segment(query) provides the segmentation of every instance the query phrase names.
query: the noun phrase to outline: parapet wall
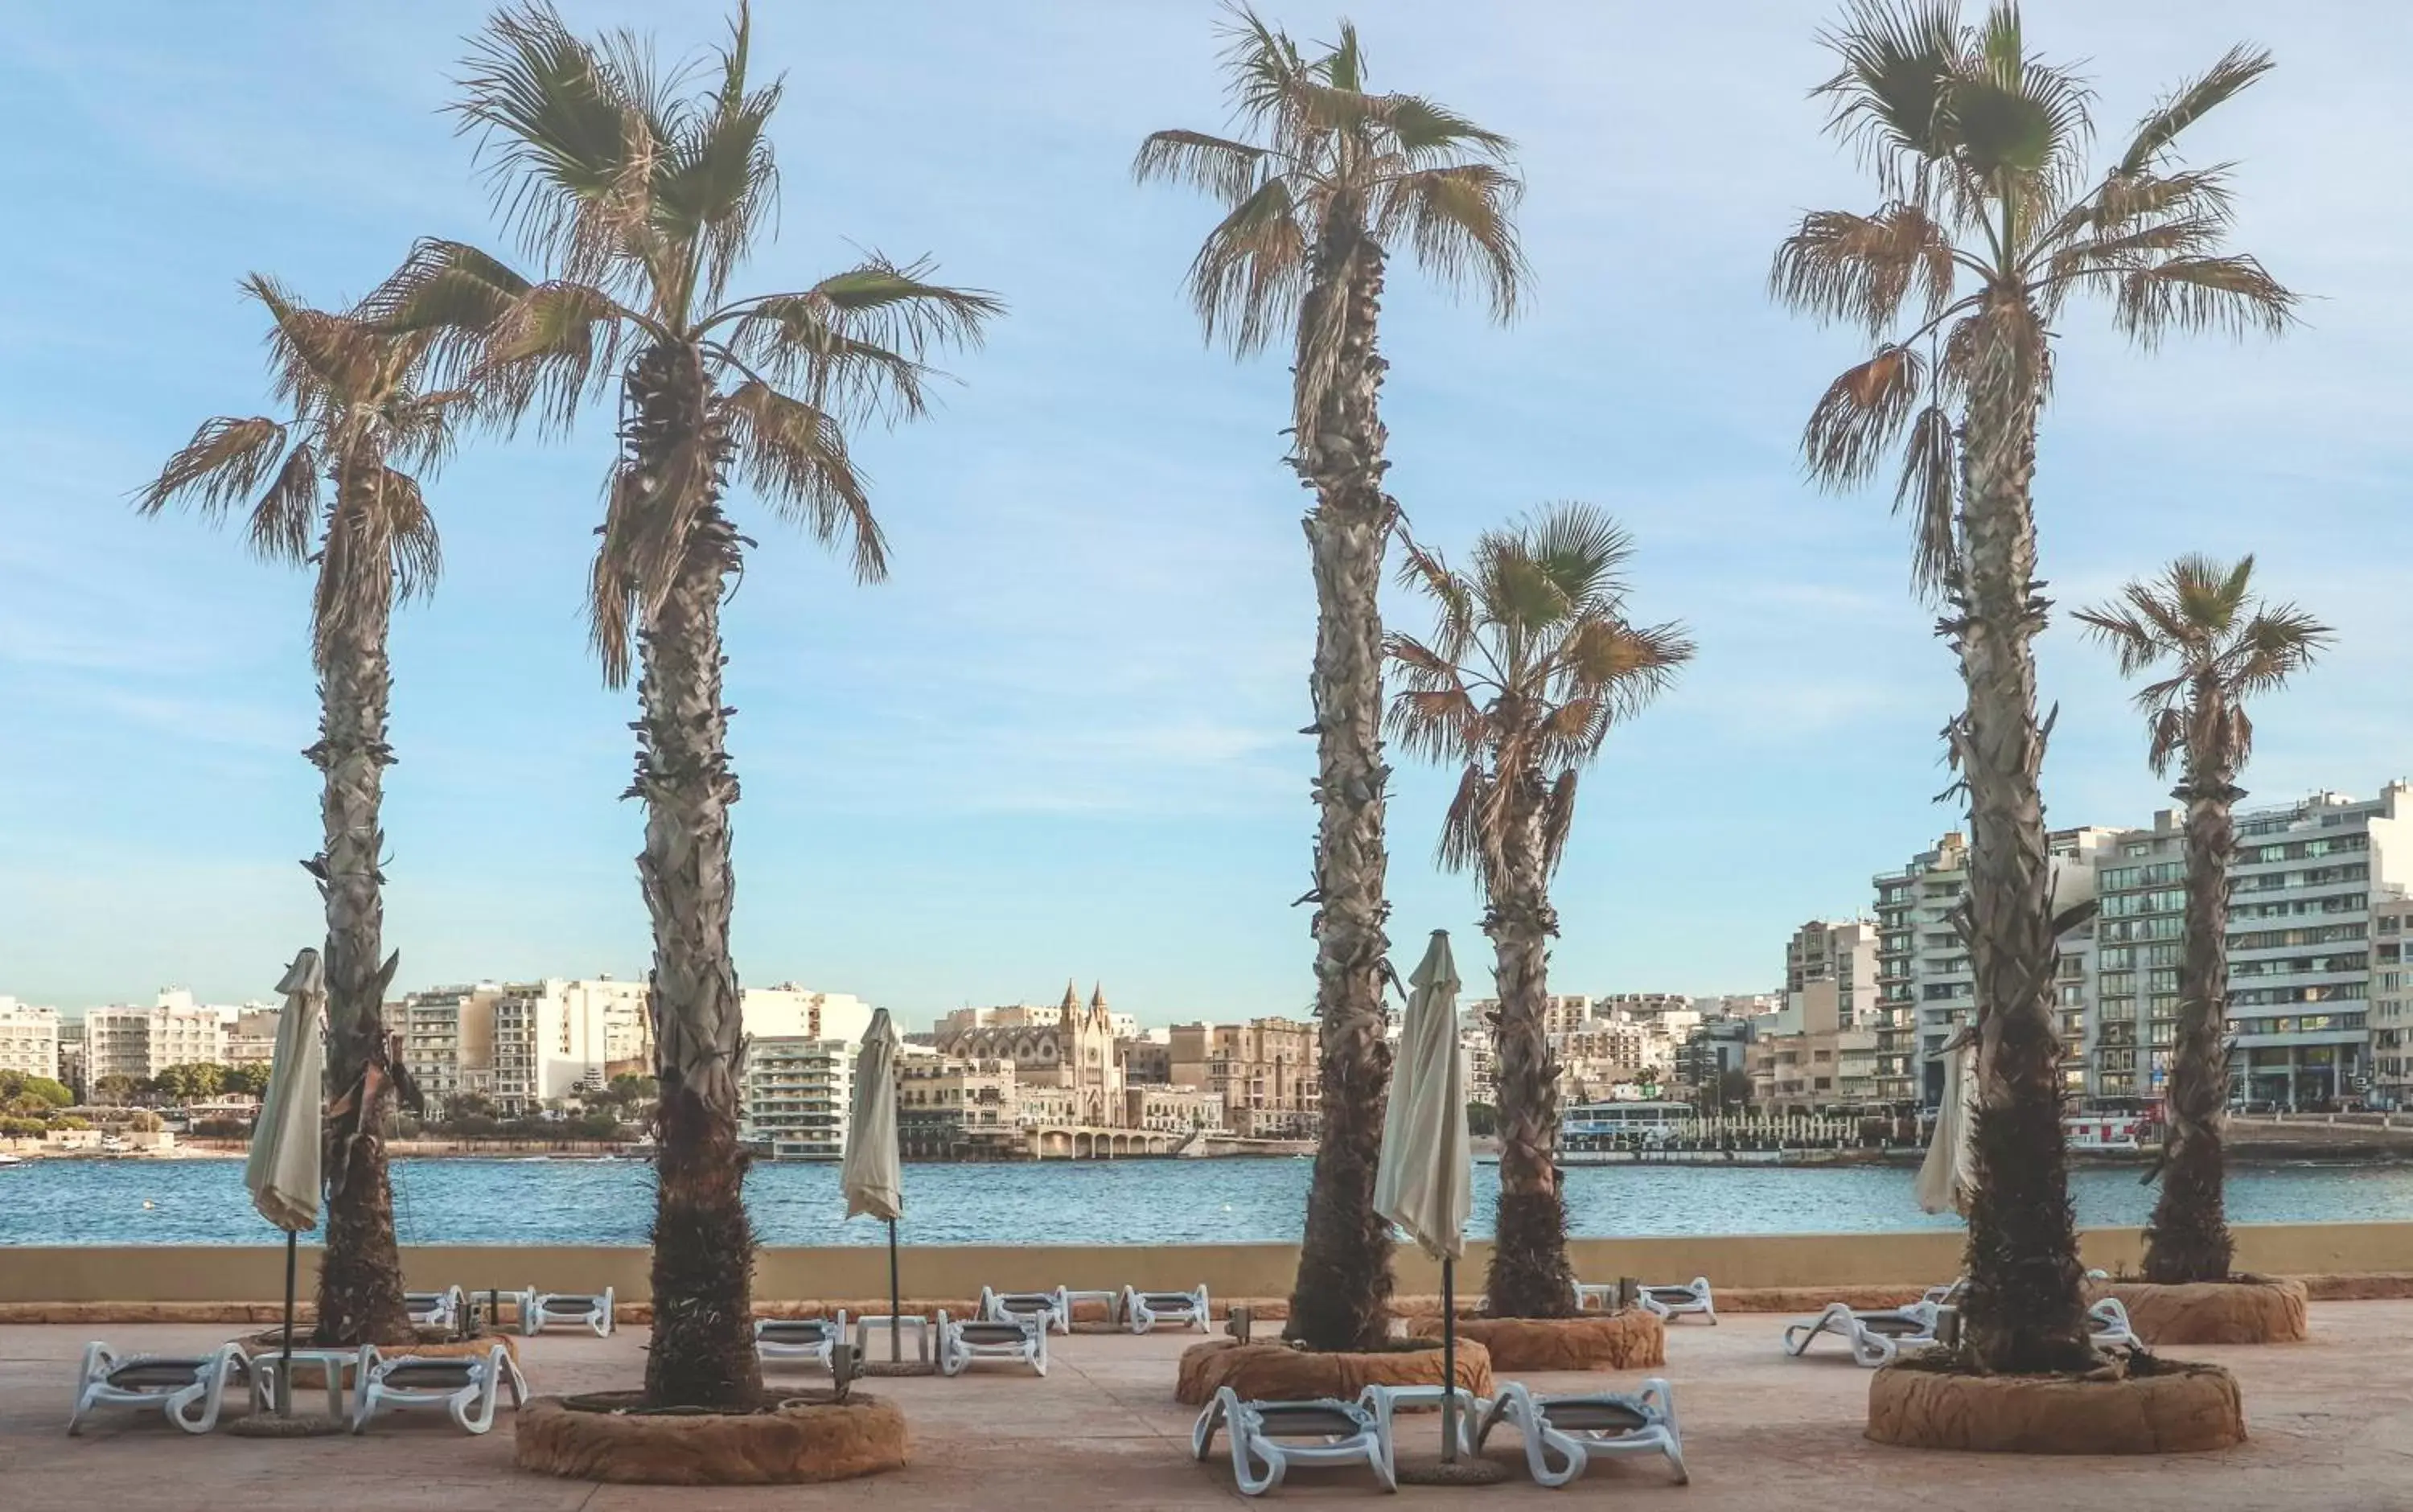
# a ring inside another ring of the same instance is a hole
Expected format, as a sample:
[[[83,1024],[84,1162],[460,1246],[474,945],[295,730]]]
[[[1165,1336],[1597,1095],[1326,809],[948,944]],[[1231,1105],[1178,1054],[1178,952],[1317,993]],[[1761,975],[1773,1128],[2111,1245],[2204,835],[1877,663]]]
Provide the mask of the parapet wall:
[[[1577,1239],[1570,1242],[1575,1268],[1588,1282],[1636,1276],[1658,1283],[1707,1275],[1723,1290],[1913,1287],[1947,1282],[1960,1271],[1963,1236],[1954,1229],[1906,1233]],[[909,1297],[973,1297],[984,1283],[1004,1289],[1186,1287],[1204,1282],[1217,1297],[1283,1297],[1289,1294],[1298,1251],[1291,1244],[1148,1246],[913,1246],[902,1250],[901,1282]],[[87,1302],[167,1303],[271,1303],[283,1297],[283,1248],[211,1246],[26,1247],[0,1244],[0,1305]],[[648,1298],[649,1253],[642,1248],[590,1246],[416,1246],[403,1252],[408,1286],[594,1291],[609,1284],[625,1302]],[[2297,1277],[2413,1271],[2413,1223],[2240,1225],[2238,1265],[2243,1271]],[[754,1291],[765,1302],[885,1296],[888,1256],[882,1246],[764,1247],[759,1255]],[[2117,1273],[2136,1270],[2142,1251],[2139,1230],[2102,1228],[2082,1236],[2087,1264]],[[1438,1292],[1439,1267],[1410,1245],[1396,1254],[1398,1291],[1406,1297]],[[1459,1291],[1468,1297],[1480,1290],[1490,1246],[1476,1241],[1459,1267]],[[303,1253],[305,1297],[318,1262],[314,1248]]]

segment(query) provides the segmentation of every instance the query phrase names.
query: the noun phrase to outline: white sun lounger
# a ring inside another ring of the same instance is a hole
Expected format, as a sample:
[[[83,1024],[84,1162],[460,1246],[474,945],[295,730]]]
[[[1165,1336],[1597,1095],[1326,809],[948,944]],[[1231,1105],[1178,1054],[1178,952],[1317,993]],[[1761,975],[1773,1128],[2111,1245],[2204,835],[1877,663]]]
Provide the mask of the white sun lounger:
[[[410,1323],[417,1327],[429,1327],[452,1330],[458,1327],[466,1309],[466,1297],[462,1288],[455,1285],[439,1292],[409,1292],[405,1294],[407,1311]]]
[[[1872,1370],[1892,1362],[1903,1349],[1925,1347],[1934,1343],[1940,1303],[1923,1301],[1902,1308],[1857,1311],[1841,1302],[1830,1304],[1813,1320],[1791,1325],[1784,1331],[1784,1348],[1788,1355],[1798,1357],[1821,1335],[1843,1340],[1858,1363]]]
[[[1221,1387],[1193,1429],[1193,1455],[1202,1462],[1209,1457],[1218,1430],[1228,1432],[1230,1456],[1239,1490],[1255,1497],[1279,1487],[1292,1466],[1366,1465],[1388,1492],[1398,1490],[1386,1437],[1372,1412],[1360,1405],[1333,1399],[1292,1401],[1243,1401],[1232,1387]]]
[[[1141,1336],[1151,1331],[1160,1323],[1172,1323],[1206,1332],[1210,1327],[1210,1305],[1206,1285],[1203,1282],[1192,1292],[1144,1292],[1126,1287],[1121,1306],[1131,1332]]]
[[[541,1293],[531,1287],[518,1296],[523,1334],[532,1336],[557,1323],[592,1328],[599,1337],[608,1337],[614,1329],[614,1289],[608,1286],[599,1293]]]
[[[985,1321],[1006,1321],[1016,1318],[1037,1316],[1045,1327],[1058,1334],[1071,1334],[1072,1302],[1067,1289],[1059,1286],[1050,1291],[1031,1292],[999,1292],[984,1285],[979,1302],[978,1316]]]
[[[194,1434],[209,1433],[215,1426],[229,1384],[238,1378],[248,1381],[249,1366],[241,1346],[230,1342],[207,1355],[193,1356],[122,1355],[104,1342],[89,1342],[81,1359],[67,1432],[80,1434],[81,1419],[96,1406],[116,1404],[158,1408],[176,1427]]]
[[[834,1349],[844,1341],[849,1324],[847,1311],[840,1309],[833,1318],[807,1319],[783,1319],[757,1318],[752,1325],[757,1358],[764,1365],[797,1359],[811,1360],[824,1369],[832,1369]]]
[[[439,1406],[447,1409],[456,1424],[470,1434],[483,1434],[491,1428],[499,1392],[508,1388],[515,1408],[526,1401],[526,1384],[506,1345],[496,1342],[484,1356],[385,1356],[373,1345],[363,1345],[350,1431],[361,1434],[380,1406],[403,1407]]]
[[[2108,1349],[2132,1347],[2139,1343],[2123,1303],[2117,1297],[2106,1297],[2089,1306],[2088,1316],[2093,1341],[2097,1347]]]
[[[1645,1285],[1640,1290],[1640,1305],[1666,1322],[1684,1315],[1702,1315],[1711,1327],[1718,1323],[1710,1284],[1706,1277],[1697,1276],[1689,1282],[1680,1284]]]
[[[1521,1382],[1503,1383],[1501,1394],[1489,1403],[1473,1433],[1473,1446],[1479,1453],[1490,1433],[1503,1424],[1515,1428],[1522,1440],[1530,1474],[1537,1484],[1557,1489],[1582,1476],[1593,1457],[1664,1456],[1672,1468],[1678,1484],[1689,1483],[1669,1382],[1652,1376],[1636,1394],[1589,1394],[1535,1396]]]
[[[943,1310],[938,1313],[938,1364],[942,1376],[956,1377],[976,1359],[1006,1360],[1028,1365],[1040,1378],[1047,1375],[1046,1324],[1042,1315],[1010,1316],[1002,1318],[951,1319]]]

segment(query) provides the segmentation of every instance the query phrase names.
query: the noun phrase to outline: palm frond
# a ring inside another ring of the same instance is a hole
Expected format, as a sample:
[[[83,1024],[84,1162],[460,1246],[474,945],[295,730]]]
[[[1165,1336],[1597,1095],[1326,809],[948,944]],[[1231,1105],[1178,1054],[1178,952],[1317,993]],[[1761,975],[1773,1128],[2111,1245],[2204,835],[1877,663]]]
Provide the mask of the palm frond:
[[[1271,154],[1264,147],[1211,134],[1181,129],[1156,130],[1144,140],[1132,166],[1135,183],[1164,181],[1196,187],[1229,207],[1236,207],[1255,192],[1265,175],[1275,170]]]
[[[1547,873],[1555,873],[1562,862],[1575,810],[1578,774],[1575,768],[1569,767],[1560,773],[1544,799],[1542,821],[1543,862]]]
[[[1957,577],[1960,565],[1956,520],[1960,463],[1958,429],[1948,409],[1932,402],[1921,408],[1910,423],[1893,504],[1894,513],[1909,517],[1913,539],[1912,578],[1915,589],[1928,597],[1945,591]]]
[[[1487,850],[1485,816],[1493,804],[1493,783],[1479,764],[1470,763],[1464,768],[1444,816],[1435,852],[1435,863],[1445,871],[1463,872],[1480,865]]]
[[[1957,0],[1850,0],[1844,22],[1821,34],[1819,40],[1840,58],[1842,69],[1813,93],[1828,101],[1828,130],[1854,146],[1878,174],[1887,194],[1917,196],[1926,164],[1943,156],[1947,96],[1961,57],[1961,29]]]
[[[1490,163],[1463,163],[1414,171],[1390,180],[1382,188],[1374,219],[1376,235],[1387,237],[1403,228],[1419,264],[1449,289],[1472,277],[1483,286],[1492,319],[1504,322],[1513,317],[1529,273],[1512,215],[1523,185],[1512,172]]]
[[[2298,296],[2282,285],[2253,256],[2242,255],[2172,257],[2119,275],[2113,318],[2118,328],[2150,348],[2170,332],[2216,331],[2240,338],[2254,332],[2277,336],[2292,323]]]
[[[620,352],[630,328],[647,325],[599,287],[572,281],[550,281],[531,287],[486,329],[483,354],[472,375],[495,393],[496,408],[512,416],[534,413],[542,429],[566,433],[583,404],[606,393],[617,375]]]
[[[1813,212],[1778,246],[1769,277],[1769,293],[1782,304],[1824,320],[1844,320],[1879,335],[1900,315],[1906,301],[1915,291],[1931,318],[1950,302],[1955,274],[1953,247],[1946,230],[1915,202],[1896,201],[1867,216],[1843,212]]]
[[[261,559],[298,566],[309,561],[318,521],[320,458],[307,440],[293,445],[270,485],[263,491],[249,513],[246,533],[249,548]]]
[[[157,477],[136,494],[137,507],[142,514],[155,514],[179,497],[188,497],[204,518],[220,518],[237,500],[252,495],[274,476],[287,439],[287,427],[264,417],[239,419],[221,417],[203,422],[188,443],[170,457]]]
[[[871,511],[866,482],[851,463],[842,427],[829,414],[757,380],[748,380],[732,389],[723,401],[736,453],[751,484],[781,513],[803,524],[821,543],[847,547],[858,582],[875,582],[886,577],[887,560],[884,537]]]
[[[1364,114],[1384,128],[1395,151],[1411,165],[1421,167],[1441,158],[1454,158],[1468,153],[1503,164],[1515,155],[1515,141],[1500,133],[1484,128],[1468,117],[1425,96],[1408,94],[1388,94],[1370,98]]]
[[[1926,382],[1926,364],[1912,348],[1888,344],[1834,379],[1813,410],[1804,431],[1802,449],[1809,474],[1824,486],[1840,489],[1864,482],[1910,421]]]
[[[2180,134],[2197,120],[2247,87],[2275,66],[2269,52],[2241,45],[2233,47],[2200,78],[2184,83],[2142,119],[2114,170],[2120,176],[2148,173],[2172,146]]]
[[[1233,207],[1206,238],[1185,279],[1209,344],[1221,334],[1237,356],[1262,349],[1275,334],[1291,324],[1309,283],[1308,245],[1289,180],[1270,174],[1249,197]]]

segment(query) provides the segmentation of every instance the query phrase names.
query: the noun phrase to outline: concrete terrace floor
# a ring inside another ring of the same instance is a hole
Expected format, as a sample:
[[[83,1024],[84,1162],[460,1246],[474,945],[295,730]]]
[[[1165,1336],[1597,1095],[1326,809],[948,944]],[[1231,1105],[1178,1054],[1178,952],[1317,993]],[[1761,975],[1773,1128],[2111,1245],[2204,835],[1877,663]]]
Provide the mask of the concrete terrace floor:
[[[827,1487],[714,1489],[601,1487],[526,1475],[513,1469],[508,1412],[485,1438],[461,1436],[439,1412],[386,1417],[363,1437],[286,1442],[185,1436],[155,1414],[106,1408],[76,1440],[62,1431],[84,1329],[57,1327],[0,1327],[0,1507],[47,1508],[441,1509],[679,1509],[896,1505],[914,1508],[1197,1507],[1238,1503],[1226,1459],[1196,1464],[1187,1451],[1192,1414],[1170,1399],[1176,1357],[1197,1334],[1059,1338],[1045,1381],[987,1366],[960,1379],[913,1378],[866,1383],[904,1405],[915,1433],[910,1467],[900,1474]],[[1919,1509],[2305,1509],[2346,1512],[2413,1507],[2413,1301],[2314,1304],[2312,1340],[2296,1347],[2186,1349],[2177,1354],[2228,1365],[2242,1378],[2252,1440],[2232,1451],[2156,1460],[1951,1455],[1884,1448],[1861,1437],[1867,1374],[1839,1354],[1796,1360],[1780,1356],[1781,1316],[1733,1315],[1713,1329],[1690,1321],[1671,1329],[1669,1359],[1694,1482],[1679,1490],[1656,1460],[1596,1465],[1587,1481],[1555,1493],[1526,1481],[1513,1436],[1495,1438],[1493,1452],[1517,1467],[1509,1485],[1478,1490],[1407,1489],[1391,1504],[1362,1471],[1300,1471],[1266,1503],[1543,1506],[1554,1497],[1703,1512],[1844,1506],[1854,1512]],[[644,1334],[633,1328],[606,1341],[561,1333],[525,1342],[526,1368],[538,1392],[614,1389],[635,1384]],[[145,1326],[109,1329],[111,1343],[150,1352],[193,1351],[229,1337],[225,1327]],[[1537,1389],[1631,1386],[1638,1376],[1532,1374]],[[1437,1442],[1436,1416],[1407,1418],[1402,1447],[1415,1453]]]

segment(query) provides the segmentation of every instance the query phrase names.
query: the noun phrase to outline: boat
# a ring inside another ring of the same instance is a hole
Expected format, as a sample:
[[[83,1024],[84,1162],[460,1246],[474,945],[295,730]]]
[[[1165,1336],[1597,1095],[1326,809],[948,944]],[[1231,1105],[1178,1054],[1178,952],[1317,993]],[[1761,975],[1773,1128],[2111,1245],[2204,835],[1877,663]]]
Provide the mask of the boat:
[[[23,1157],[11,1153],[0,1152],[0,1167],[12,1166],[26,1164]]]

